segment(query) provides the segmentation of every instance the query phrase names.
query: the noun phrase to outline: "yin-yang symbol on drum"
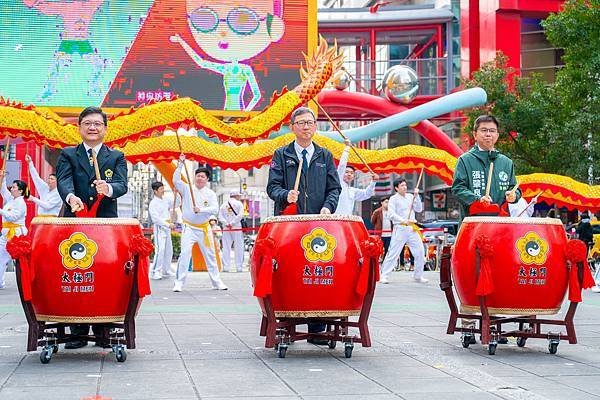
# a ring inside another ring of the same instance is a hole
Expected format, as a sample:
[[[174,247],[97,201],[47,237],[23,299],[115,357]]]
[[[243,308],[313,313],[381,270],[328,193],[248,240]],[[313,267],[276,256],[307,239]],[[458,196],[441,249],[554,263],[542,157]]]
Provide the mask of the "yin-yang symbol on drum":
[[[532,257],[536,257],[540,254],[541,248],[538,242],[534,240],[530,241],[525,245],[525,249],[528,254]]]
[[[86,254],[86,249],[84,245],[80,243],[75,243],[70,246],[69,251],[70,256],[75,260],[80,260],[84,258]]]
[[[518,252],[520,261],[526,265],[536,264],[537,265],[544,265],[545,262],[550,251],[549,242],[541,236],[536,231],[529,231],[516,240],[515,247]]]
[[[334,251],[337,246],[337,242],[334,236],[321,227],[318,227],[313,229],[308,233],[303,236],[300,243],[303,249],[306,260],[310,262],[315,262],[320,261],[327,262],[332,260],[334,256]]]
[[[327,244],[325,240],[321,237],[317,237],[312,239],[311,244],[311,248],[315,253],[319,254],[324,253],[327,249]]]
[[[61,256],[63,266],[69,270],[76,269],[88,269],[94,264],[94,257],[98,251],[98,244],[92,239],[87,237],[86,233],[80,232],[74,232],[67,238],[61,241],[58,247],[58,250]]]

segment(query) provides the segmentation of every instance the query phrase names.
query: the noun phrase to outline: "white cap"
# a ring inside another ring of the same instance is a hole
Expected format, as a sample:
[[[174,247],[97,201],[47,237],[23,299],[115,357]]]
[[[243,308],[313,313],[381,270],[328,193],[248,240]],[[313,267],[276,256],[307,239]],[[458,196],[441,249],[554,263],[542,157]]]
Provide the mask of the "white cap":
[[[209,222],[211,220],[213,220],[217,221],[217,217],[215,215],[211,215],[209,218]]]
[[[237,190],[232,190],[230,193],[230,197],[239,196],[241,196],[240,192]]]

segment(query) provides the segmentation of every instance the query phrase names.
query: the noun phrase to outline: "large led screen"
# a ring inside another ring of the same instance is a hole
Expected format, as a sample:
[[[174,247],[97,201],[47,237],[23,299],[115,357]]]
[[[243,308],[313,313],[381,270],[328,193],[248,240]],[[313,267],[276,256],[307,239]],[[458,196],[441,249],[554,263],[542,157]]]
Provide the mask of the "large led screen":
[[[189,97],[198,100],[205,109],[238,112],[262,110],[267,105],[273,92],[299,84],[299,68],[316,32],[316,2],[303,0],[74,0],[0,0],[0,95],[29,104],[58,107],[82,107],[92,105],[119,107],[137,106],[155,100]]]

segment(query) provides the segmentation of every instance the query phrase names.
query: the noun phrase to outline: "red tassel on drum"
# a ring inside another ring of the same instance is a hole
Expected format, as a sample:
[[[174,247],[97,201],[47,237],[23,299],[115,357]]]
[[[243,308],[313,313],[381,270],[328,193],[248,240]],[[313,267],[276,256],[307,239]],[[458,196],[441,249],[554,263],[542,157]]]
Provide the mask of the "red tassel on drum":
[[[362,265],[360,265],[360,270],[355,291],[359,296],[363,297],[367,293],[370,264],[370,257],[364,257]]]
[[[10,254],[12,258],[19,261],[21,288],[24,301],[32,301],[32,282],[34,278],[34,273],[29,266],[29,262],[32,246],[32,239],[28,236],[16,236],[8,242],[6,246],[6,250]]]
[[[138,256],[138,275],[137,273],[138,293],[140,298],[151,294],[151,290],[149,282],[148,274],[149,266],[149,261],[148,257]]]
[[[140,234],[137,234],[132,237],[132,245],[131,249],[132,253],[138,256],[138,268],[137,275],[138,293],[141,298],[152,293],[151,292],[148,275],[149,265],[149,257],[154,248],[152,242]]]
[[[484,235],[480,235],[476,240],[476,247],[479,254],[480,262],[480,267],[479,274],[477,278],[476,295],[481,296],[485,296],[494,292],[494,285],[492,275],[491,260],[493,256],[493,246],[488,237]]]
[[[260,268],[257,275],[257,279],[254,291],[254,296],[263,298],[272,293],[273,259],[274,256],[275,242],[270,238],[258,240],[253,252],[256,252],[260,260]]]
[[[578,269],[576,264],[571,263],[569,269],[569,300],[572,302],[582,302],[581,289],[579,285],[578,273]]]
[[[362,297],[367,293],[368,287],[368,281],[371,264],[372,259],[378,260],[383,250],[383,244],[381,238],[377,236],[370,236],[369,239],[362,242],[360,247],[362,255],[363,261],[360,272],[355,291]],[[375,282],[379,280],[379,268],[375,268],[376,272]]]
[[[566,253],[566,257],[570,264],[569,279],[569,300],[573,302],[582,302],[581,291],[583,289],[587,289],[596,285],[587,262],[587,246],[582,240],[569,240],[567,244]],[[581,286],[580,286],[578,274],[578,264],[581,263],[583,267],[583,277]]]

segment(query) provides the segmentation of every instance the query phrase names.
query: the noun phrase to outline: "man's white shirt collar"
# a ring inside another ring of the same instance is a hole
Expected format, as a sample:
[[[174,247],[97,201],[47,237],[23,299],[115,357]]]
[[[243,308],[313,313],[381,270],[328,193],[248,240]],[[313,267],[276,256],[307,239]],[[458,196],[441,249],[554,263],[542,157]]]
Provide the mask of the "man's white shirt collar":
[[[98,155],[101,148],[103,144],[104,143],[101,143],[98,145],[94,147],[92,147],[88,146],[85,142],[84,144],[83,142],[86,153],[88,153],[89,149],[92,148],[94,151],[96,155]]]
[[[302,158],[302,152],[305,148],[306,149],[307,153],[306,157],[309,165],[315,150],[315,148],[313,142],[307,147],[306,148],[301,147],[298,143],[294,141],[294,148],[297,156],[299,160]]]

